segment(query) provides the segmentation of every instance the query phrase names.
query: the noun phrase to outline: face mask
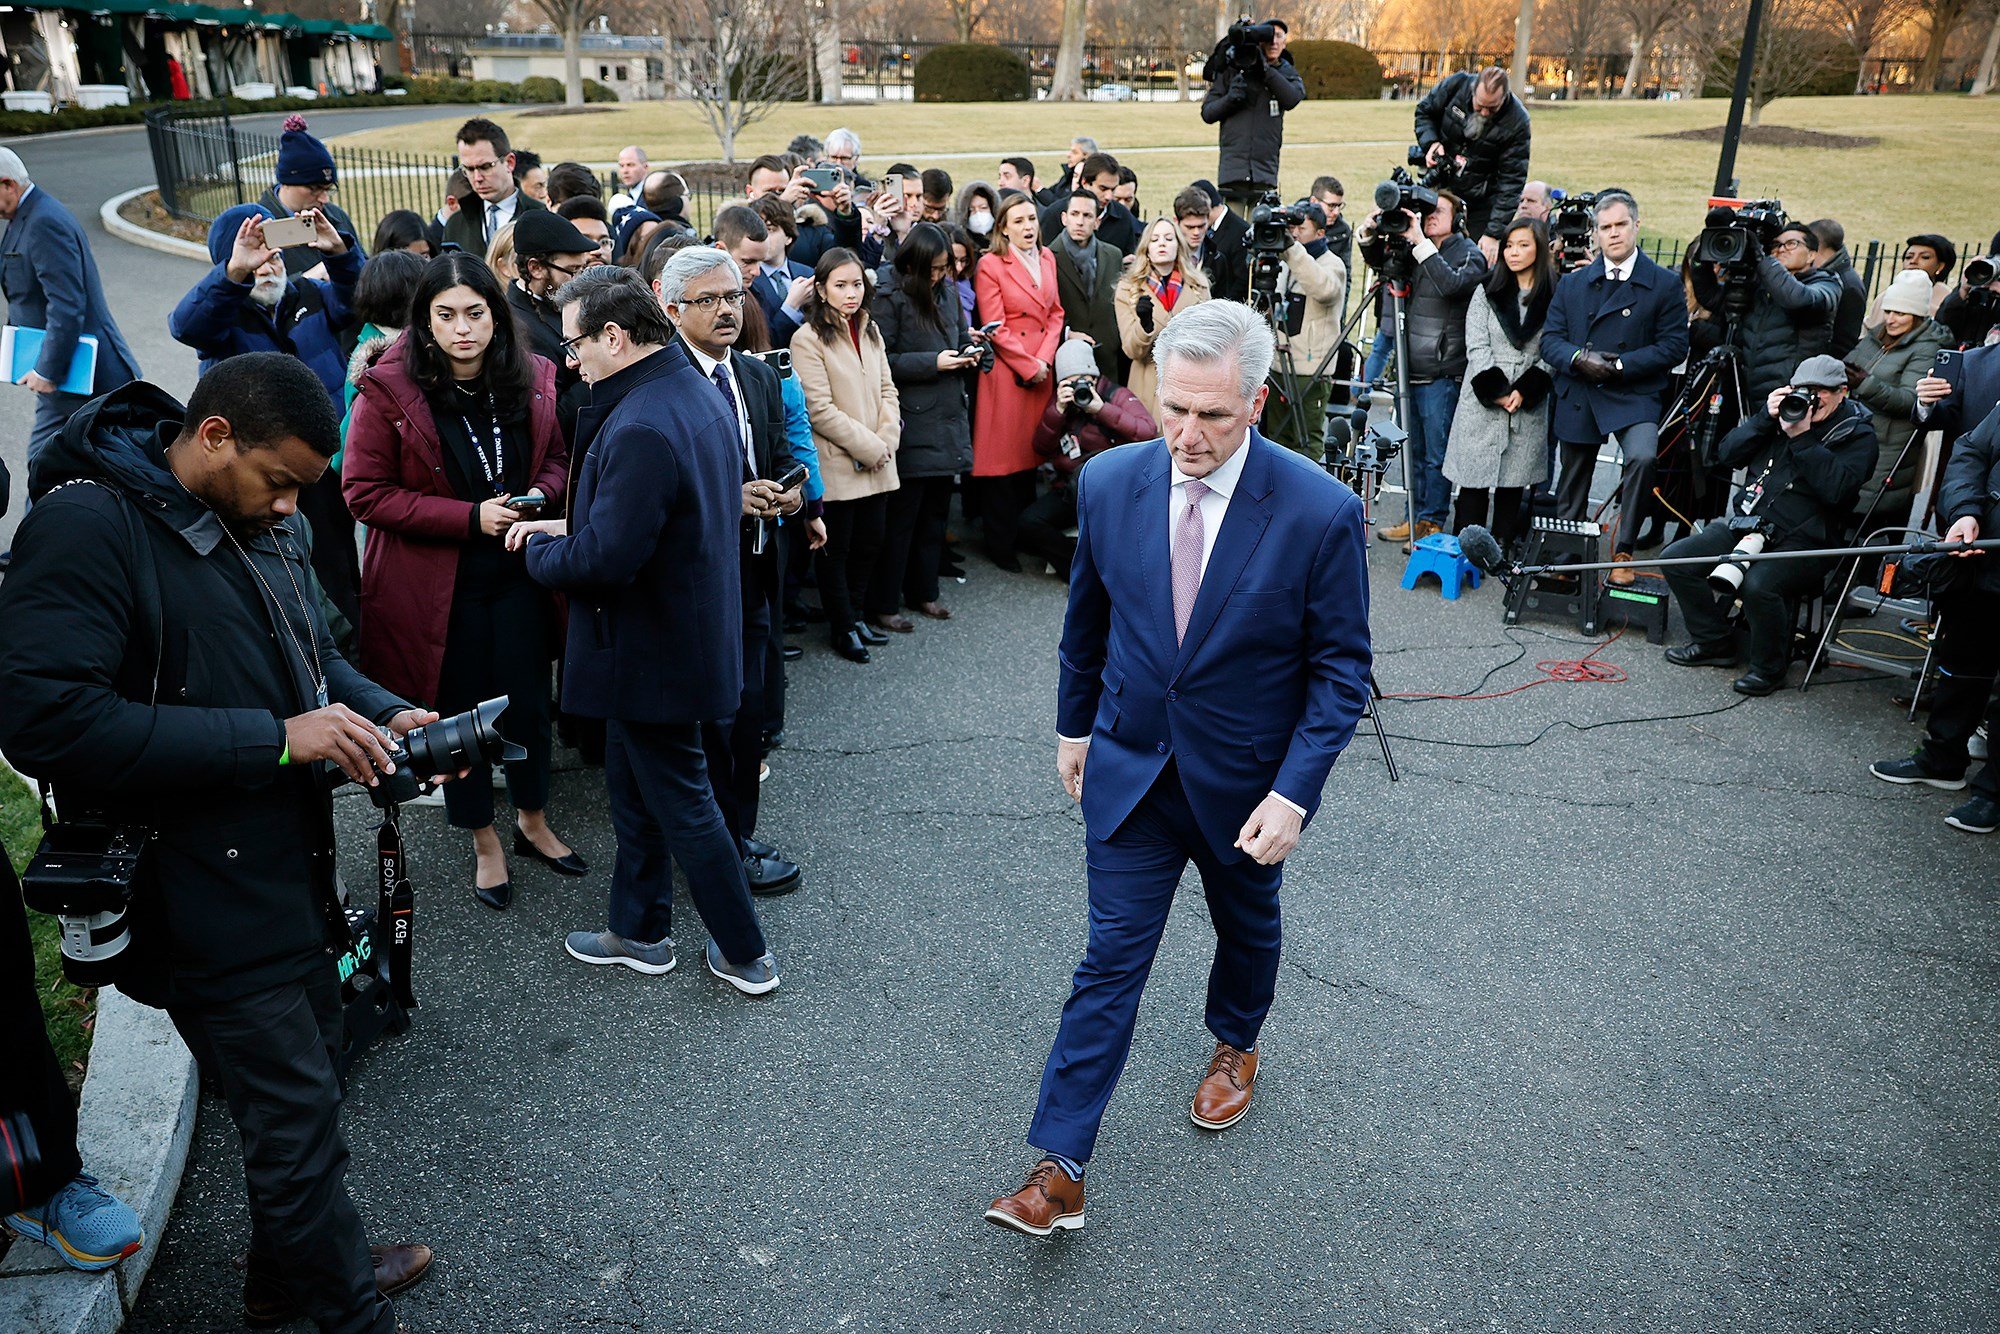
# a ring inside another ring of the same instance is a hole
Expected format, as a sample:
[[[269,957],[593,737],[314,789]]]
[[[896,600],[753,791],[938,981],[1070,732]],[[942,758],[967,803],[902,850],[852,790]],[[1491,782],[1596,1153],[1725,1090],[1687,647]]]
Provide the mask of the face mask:
[[[252,302],[268,309],[273,308],[281,301],[288,288],[288,276],[284,271],[271,276],[259,276],[255,278],[249,297]]]
[[[991,233],[993,226],[993,216],[989,211],[969,214],[967,221],[967,228],[972,234],[983,236]]]

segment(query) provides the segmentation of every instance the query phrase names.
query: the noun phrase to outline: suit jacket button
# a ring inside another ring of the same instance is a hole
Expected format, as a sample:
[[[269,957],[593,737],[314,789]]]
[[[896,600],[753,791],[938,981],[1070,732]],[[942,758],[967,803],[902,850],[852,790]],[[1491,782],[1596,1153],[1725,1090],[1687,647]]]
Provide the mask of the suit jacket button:
[[[1163,741],[1156,744],[1156,751],[1161,754],[1167,753],[1168,749],[1168,744]]]
[[[1168,702],[1173,702],[1177,701],[1178,697],[1177,691],[1169,691],[1167,695]]]

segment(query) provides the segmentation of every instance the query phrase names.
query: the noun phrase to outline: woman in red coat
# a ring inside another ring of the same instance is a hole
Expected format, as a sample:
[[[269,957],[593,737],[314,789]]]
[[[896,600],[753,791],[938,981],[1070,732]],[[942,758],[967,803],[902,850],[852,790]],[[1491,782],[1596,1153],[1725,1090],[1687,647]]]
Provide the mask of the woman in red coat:
[[[565,496],[567,449],[558,424],[554,366],[523,347],[498,280],[479,258],[450,252],[430,262],[417,286],[406,331],[359,379],[344,454],[342,487],[352,512],[369,530],[362,564],[360,657],[364,672],[395,691],[450,716],[500,694],[510,697],[501,730],[527,751],[527,760],[507,765],[507,791],[518,816],[513,849],[567,875],[582,875],[588,867],[550,828],[545,817],[551,742],[550,691],[556,615],[548,597],[527,575],[524,556],[505,550],[505,531],[526,513],[551,515]],[[511,902],[511,880],[497,833],[490,771],[480,764],[467,779],[443,786],[450,824],[473,833],[476,896],[495,910]]]
[[[980,380],[973,425],[973,476],[989,559],[1004,570],[1020,571],[1017,550],[1019,515],[1034,500],[1037,458],[1032,443],[1035,429],[1053,393],[1052,364],[1065,327],[1054,256],[1039,244],[1039,219],[1032,199],[1011,191],[1003,196],[990,250],[978,263],[975,286],[978,310],[983,321],[1002,321],[992,340],[997,350],[997,366]]]

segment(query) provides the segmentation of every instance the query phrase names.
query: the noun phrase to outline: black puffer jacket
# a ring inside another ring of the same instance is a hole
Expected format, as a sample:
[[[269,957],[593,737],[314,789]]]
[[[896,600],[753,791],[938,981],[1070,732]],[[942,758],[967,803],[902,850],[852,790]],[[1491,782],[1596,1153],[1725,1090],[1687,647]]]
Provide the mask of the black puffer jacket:
[[[1979,520],[1979,538],[2000,538],[2000,407],[1994,408],[1977,427],[1957,440],[1940,482],[1937,505],[1939,525],[1946,529],[1967,516]],[[2000,595],[2000,552],[1989,551],[1982,555],[1964,558],[1977,578],[1969,583],[1983,593]]]
[[[1751,510],[1771,531],[1770,548],[1800,550],[1831,545],[1843,532],[1864,483],[1877,462],[1877,442],[1869,411],[1851,399],[1796,438],[1786,436],[1761,399],[1754,410],[1718,446],[1718,462],[1725,468],[1747,467],[1750,486],[1761,485],[1761,495]]]
[[[136,381],[83,406],[36,462],[30,484],[36,503],[18,532],[11,571],[0,589],[0,748],[25,772],[52,782],[65,813],[101,809],[114,821],[152,828],[151,872],[136,889],[122,990],[146,1003],[165,1004],[177,995],[236,996],[332,966],[327,947],[338,939],[329,781],[320,764],[280,765],[286,718],[315,708],[313,683],[295,645],[303,645],[332,699],[381,724],[409,705],[366,679],[338,655],[315,600],[302,520],[294,515],[269,534],[241,541],[260,584],[213,512],[182,489],[165,467],[163,447],[179,430],[185,409],[159,388]]]
[[[1462,378],[1466,368],[1465,318],[1467,307],[1489,274],[1488,265],[1475,243],[1463,235],[1452,234],[1419,264],[1405,311],[1410,359],[1409,378],[1413,383]]]
[[[1425,149],[1442,141],[1448,154],[1466,158],[1458,192],[1466,201],[1465,229],[1473,235],[1500,237],[1516,213],[1528,175],[1531,145],[1531,117],[1520,99],[1512,94],[1477,139],[1468,137],[1465,130],[1474,113],[1471,106],[1478,75],[1461,71],[1443,80],[1418,103],[1413,117],[1419,146]]]
[[[1239,70],[1218,71],[1210,83],[1200,111],[1203,122],[1219,126],[1219,159],[1216,180],[1224,190],[1249,184],[1271,189],[1277,185],[1283,138],[1283,115],[1304,100],[1304,83],[1288,52],[1273,63],[1266,61],[1256,73]]]
[[[901,406],[903,426],[895,461],[897,475],[902,478],[950,476],[971,470],[972,457],[966,371],[940,372],[936,365],[939,352],[968,345],[968,326],[954,282],[942,282],[935,291],[937,327],[924,320],[893,276],[879,288],[872,308],[876,326],[883,338]]]
[[[1829,351],[1842,290],[1838,277],[1817,268],[1795,277],[1773,256],[1759,260],[1754,297],[1736,332],[1743,355],[1744,407],[1747,413],[1760,406],[1774,389],[1784,386],[1803,359]],[[1711,277],[1697,281],[1697,299],[1709,310],[1719,309],[1719,292]]]
[[[1835,253],[1834,257],[1821,266],[1821,271],[1832,274],[1841,285],[1841,294],[1827,351],[1829,355],[1844,359],[1858,345],[1863,332],[1868,296],[1865,285],[1853,266],[1849,252],[1843,247]]]

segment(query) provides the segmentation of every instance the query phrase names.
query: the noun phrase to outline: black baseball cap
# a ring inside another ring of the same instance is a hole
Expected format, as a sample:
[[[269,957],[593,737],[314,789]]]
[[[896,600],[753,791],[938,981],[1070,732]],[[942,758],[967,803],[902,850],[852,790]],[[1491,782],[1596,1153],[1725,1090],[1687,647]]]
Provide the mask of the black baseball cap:
[[[599,248],[598,243],[575,227],[571,220],[553,211],[538,208],[521,214],[514,223],[513,242],[517,256],[541,258],[561,254],[595,254]]]

